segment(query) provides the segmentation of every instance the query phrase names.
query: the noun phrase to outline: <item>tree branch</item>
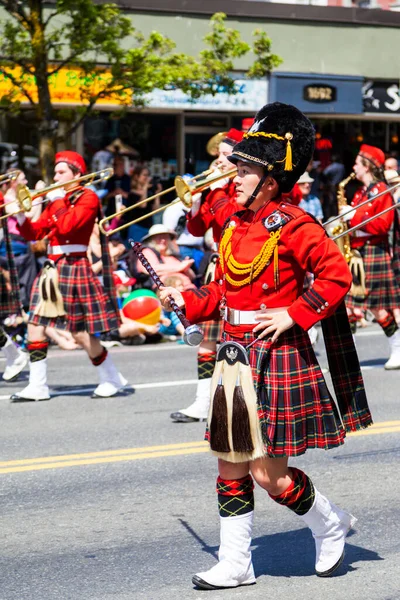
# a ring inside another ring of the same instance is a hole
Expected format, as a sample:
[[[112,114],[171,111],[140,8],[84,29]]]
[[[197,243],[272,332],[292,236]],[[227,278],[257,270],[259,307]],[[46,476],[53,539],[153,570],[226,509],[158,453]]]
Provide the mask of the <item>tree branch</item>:
[[[0,0],[0,6],[3,6],[7,13],[14,17],[18,21],[19,21],[26,30],[31,31],[31,24],[26,14],[23,9],[22,4],[15,1],[7,0]]]
[[[0,73],[1,73],[10,79],[14,86],[18,88],[21,92],[29,101],[33,106],[36,106],[36,104],[33,99],[33,98],[27,91],[23,86],[21,82],[20,82],[11,74],[5,70],[0,66]]]
[[[84,120],[92,110],[94,105],[95,105],[96,101],[94,101],[89,103],[86,107],[85,111],[81,114],[79,118],[63,135],[64,136],[58,136],[57,138],[57,142],[61,142],[65,139],[67,138],[75,132]]]
[[[49,16],[44,20],[43,25],[45,29],[49,24],[52,19],[56,16],[58,16],[58,12],[56,11],[54,12],[49,14]]]
[[[30,63],[27,63],[24,59],[20,58],[1,56],[1,60],[6,62],[15,64],[16,66],[20,66],[24,72],[32,76],[35,76],[35,71],[30,68]]]
[[[76,52],[67,57],[67,58],[59,63],[58,63],[57,67],[50,71],[49,69],[48,73],[49,76],[57,73],[64,67],[69,64],[82,53],[80,52]]]

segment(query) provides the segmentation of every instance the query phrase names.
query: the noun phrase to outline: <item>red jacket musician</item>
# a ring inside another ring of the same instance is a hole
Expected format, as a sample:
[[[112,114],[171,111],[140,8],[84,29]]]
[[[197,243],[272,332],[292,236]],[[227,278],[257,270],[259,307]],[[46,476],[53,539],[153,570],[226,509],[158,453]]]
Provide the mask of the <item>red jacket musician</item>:
[[[294,106],[275,103],[262,107],[244,139],[235,146],[229,160],[237,164],[236,199],[242,209],[231,217],[222,234],[219,247],[220,261],[215,280],[199,289],[181,293],[171,288],[161,290],[160,297],[165,306],[169,307],[168,294],[172,295],[192,323],[216,318],[220,310],[224,323],[223,341],[218,350],[211,388],[211,402],[206,436],[213,454],[218,457],[217,491],[221,533],[218,563],[208,570],[195,574],[192,581],[200,589],[230,588],[256,583],[250,551],[254,505],[254,481],[267,492],[272,500],[288,508],[310,528],[315,539],[316,575],[330,576],[342,563],[346,535],[355,522],[355,517],[336,506],[316,489],[310,477],[298,468],[288,465],[289,458],[300,455],[312,448],[330,449],[343,444],[345,432],[368,426],[371,420],[359,366],[344,305],[344,298],[351,284],[351,274],[338,248],[318,223],[300,208],[288,204],[281,196],[290,192],[312,157],[315,133],[312,123]],[[331,374],[341,418],[327,386],[306,331],[319,320],[322,324]],[[314,285],[304,293],[303,284],[306,271],[314,274]]]
[[[47,194],[48,204],[38,220],[32,223],[24,214],[18,215],[19,228],[22,235],[28,240],[37,240],[46,237],[48,241],[48,256],[41,273],[35,280],[32,291],[28,329],[28,348],[30,359],[30,373],[28,387],[11,397],[12,402],[48,400],[50,396],[47,381],[47,356],[48,342],[45,336],[45,327],[52,326],[70,330],[77,343],[84,348],[98,373],[99,383],[94,392],[94,396],[107,397],[114,395],[128,383],[117,370],[107,352],[95,335],[118,327],[118,318],[110,295],[105,290],[93,272],[87,256],[88,243],[96,220],[100,212],[100,203],[96,193],[74,181],[86,172],[86,165],[81,155],[71,151],[56,153],[55,163],[54,182],[64,184],[62,188],[54,189]],[[103,264],[106,263],[107,241],[103,245]]]
[[[371,311],[387,338],[390,346],[390,356],[384,367],[388,370],[400,369],[400,330],[393,313],[400,308],[400,278],[394,269],[389,244],[389,236],[395,217],[395,209],[378,216],[384,210],[395,205],[391,193],[383,193],[380,197],[375,197],[387,189],[383,171],[385,159],[384,152],[379,148],[363,144],[352,167],[357,179],[364,185],[355,194],[352,202],[353,212],[344,206],[344,216],[350,228],[357,225],[358,229],[351,236],[351,248],[357,252],[362,262],[358,260],[354,278],[357,285],[365,281],[363,286],[353,286],[347,298],[347,309],[357,317],[362,316],[367,309]],[[364,221],[374,216],[372,221],[363,225]],[[394,236],[398,235],[398,228],[394,227]],[[357,208],[362,203],[369,199],[367,203]]]

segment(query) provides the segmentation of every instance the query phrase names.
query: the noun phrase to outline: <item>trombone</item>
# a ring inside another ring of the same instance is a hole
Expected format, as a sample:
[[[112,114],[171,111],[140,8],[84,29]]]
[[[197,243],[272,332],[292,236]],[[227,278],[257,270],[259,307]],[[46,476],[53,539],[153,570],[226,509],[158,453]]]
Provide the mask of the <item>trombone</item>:
[[[44,188],[40,190],[30,190],[26,185],[19,184],[16,189],[16,200],[0,205],[0,211],[4,206],[8,206],[13,203],[18,203],[19,207],[17,211],[0,216],[0,221],[11,216],[24,212],[28,212],[31,210],[33,201],[37,198],[47,195],[51,191],[73,184],[82,184],[86,186],[104,181],[110,178],[113,174],[113,168],[105,168],[103,170],[87,174],[69,181],[56,183]],[[46,202],[46,198],[44,200],[38,204]]]
[[[390,194],[391,192],[400,187],[400,182],[391,186],[371,197],[362,202],[355,207],[349,206],[349,210],[344,212],[341,214],[331,218],[327,221],[321,224],[325,228],[329,226],[337,220],[342,218],[348,214],[352,213],[354,210],[374,201],[376,199],[388,193]],[[399,203],[396,203],[388,209],[386,209],[380,213],[376,214],[371,218],[365,221],[358,226],[358,228],[377,217],[387,212]],[[339,235],[332,239],[339,239],[343,235]]]
[[[7,173],[0,175],[0,185],[16,180],[20,172],[19,170],[12,170],[14,171],[10,171]]]
[[[213,183],[219,180],[227,178],[231,179],[235,177],[238,169],[234,168],[228,172],[211,177],[207,177],[211,171],[209,170],[198,175],[190,180],[193,181],[200,177],[207,176],[206,180],[191,184],[187,183],[183,177],[177,176],[174,181],[174,186],[165,190],[158,194],[153,195],[122,210],[102,219],[99,223],[99,227],[102,233],[109,236],[160,212],[173,205],[182,201],[186,208],[191,208],[193,195],[206,189]],[[117,216],[121,216],[127,212],[132,210],[137,207],[171,191],[175,189],[178,197],[166,205],[158,208],[118,227],[106,230],[104,226],[108,222]]]
[[[375,215],[373,215],[361,223],[350,228],[345,231],[340,233],[332,238],[330,238],[334,241],[341,238],[345,235],[356,231],[372,221],[376,218],[381,216],[400,206],[400,201],[397,201],[392,205],[383,210]],[[400,183],[399,183],[397,187],[400,186]]]

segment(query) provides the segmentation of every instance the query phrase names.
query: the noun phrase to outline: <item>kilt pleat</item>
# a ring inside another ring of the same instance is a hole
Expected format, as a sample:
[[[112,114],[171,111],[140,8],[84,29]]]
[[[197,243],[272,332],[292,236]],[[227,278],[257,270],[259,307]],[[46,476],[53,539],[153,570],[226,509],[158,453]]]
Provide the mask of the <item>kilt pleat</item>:
[[[248,351],[254,386],[257,392],[258,404],[258,412],[266,456],[277,457],[302,455],[309,448],[329,449],[343,444],[345,433],[336,405],[330,393],[309,340],[308,334],[299,327],[295,326],[290,330],[284,333],[274,345],[264,340],[255,343]],[[240,339],[224,332],[224,339],[236,341],[245,346],[254,340],[253,333],[246,333]]]
[[[223,322],[221,318],[217,320],[207,321],[200,324],[204,334],[204,341],[212,341],[217,343],[221,341],[223,330]]]
[[[51,326],[75,332],[86,331],[91,334],[102,333],[119,327],[118,319],[110,299],[105,292],[99,280],[92,270],[87,257],[68,257],[64,256],[56,263],[59,280],[59,287],[63,298],[66,317],[49,318],[33,314],[40,299],[39,292],[39,276],[35,279],[32,290],[30,308],[30,323],[46,326]]]
[[[395,272],[391,257],[389,253],[389,247],[385,244],[380,245],[366,245],[359,250],[363,259],[366,279],[367,296],[362,300],[358,300],[357,297],[348,294],[346,298],[346,304],[347,308],[352,309],[357,308],[362,310],[371,309],[381,309],[392,310],[400,306],[400,287]]]

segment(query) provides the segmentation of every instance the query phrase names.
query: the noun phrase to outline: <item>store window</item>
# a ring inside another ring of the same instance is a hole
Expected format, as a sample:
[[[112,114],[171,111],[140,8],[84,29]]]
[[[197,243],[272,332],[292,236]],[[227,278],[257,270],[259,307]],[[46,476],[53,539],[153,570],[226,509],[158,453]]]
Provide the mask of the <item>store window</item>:
[[[100,151],[115,151],[116,145],[119,153],[124,155],[127,166],[126,171],[132,170],[136,164],[143,163],[148,167],[152,176],[162,181],[168,181],[177,173],[177,120],[175,115],[158,115],[142,113],[129,113],[120,118],[110,113],[103,113],[99,115],[87,118],[84,124],[84,137],[85,155],[90,165],[94,156]]]

